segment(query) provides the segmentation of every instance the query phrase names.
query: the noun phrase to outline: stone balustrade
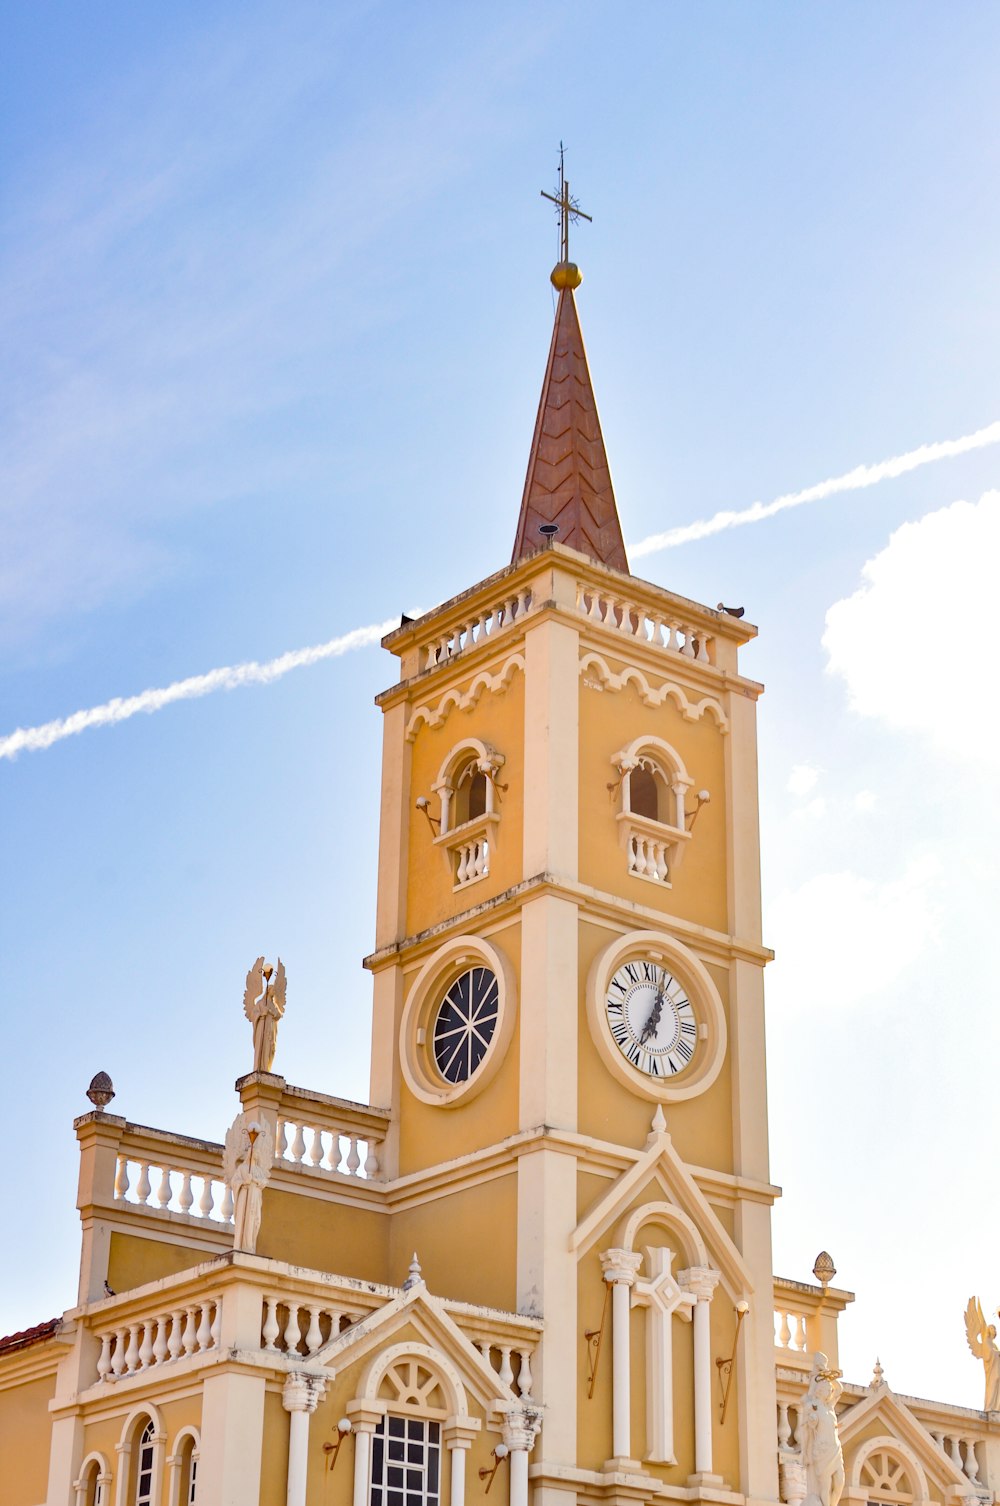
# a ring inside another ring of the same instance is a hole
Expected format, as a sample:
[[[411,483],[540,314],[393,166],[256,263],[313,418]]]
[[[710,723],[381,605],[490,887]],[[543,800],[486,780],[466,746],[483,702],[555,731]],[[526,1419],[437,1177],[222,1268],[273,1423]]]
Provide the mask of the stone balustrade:
[[[518,1348],[509,1344],[502,1344],[486,1338],[477,1338],[475,1342],[485,1360],[497,1373],[500,1380],[523,1398],[531,1398],[533,1383],[531,1360],[534,1351],[533,1347]]]
[[[963,1472],[973,1485],[983,1485],[980,1473],[980,1461],[977,1456],[976,1448],[977,1440],[970,1436],[954,1433],[950,1434],[932,1428],[931,1435],[937,1444],[959,1470]]]
[[[164,1312],[96,1332],[101,1347],[97,1365],[98,1379],[103,1382],[111,1382],[182,1358],[218,1347],[221,1321],[221,1299],[214,1298],[192,1304],[176,1306]]]
[[[155,1162],[123,1149],[118,1155],[114,1191],[115,1202],[229,1224],[233,1222],[233,1200],[231,1191],[222,1180],[221,1174],[214,1176],[200,1170],[191,1170],[160,1157]]]
[[[488,837],[481,835],[459,840],[455,843],[453,850],[455,865],[455,887],[461,887],[478,879],[487,876],[489,872],[490,846]]]
[[[306,1356],[312,1355],[363,1314],[341,1306],[302,1301],[269,1294],[264,1296],[261,1332],[261,1347],[264,1352]]]
[[[465,650],[495,637],[528,612],[532,603],[531,589],[523,589],[517,593],[482,611],[469,620],[456,625],[423,647],[421,669],[427,669],[445,662]]]
[[[673,839],[667,840],[634,831],[628,837],[628,870],[630,874],[661,883],[668,881],[669,870],[668,857],[675,843]]]
[[[631,599],[598,589],[589,583],[577,582],[576,608],[593,623],[616,629],[627,636],[705,664],[715,664],[715,638],[700,628],[682,619],[654,613]]]
[[[774,1311],[775,1343],[778,1348],[804,1354],[808,1346],[806,1327],[806,1314],[792,1311],[781,1308]]]
[[[346,1129],[331,1128],[314,1120],[305,1120],[297,1114],[295,1120],[283,1117],[279,1119],[276,1147],[276,1165],[288,1165],[311,1168],[321,1172],[334,1173],[353,1178],[372,1180],[378,1177],[380,1166],[377,1141]]]

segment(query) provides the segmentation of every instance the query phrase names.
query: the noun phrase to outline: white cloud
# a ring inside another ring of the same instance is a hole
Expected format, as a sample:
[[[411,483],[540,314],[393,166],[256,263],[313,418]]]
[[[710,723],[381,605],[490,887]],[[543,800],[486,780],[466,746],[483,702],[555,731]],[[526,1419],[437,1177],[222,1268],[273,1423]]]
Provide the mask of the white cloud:
[[[825,816],[827,807],[826,798],[819,796],[795,811],[795,817],[813,820],[820,820]]]
[[[795,796],[803,796],[811,792],[817,784],[820,774],[820,770],[812,765],[804,764],[798,764],[792,767],[787,783],[787,791]]]
[[[851,707],[863,715],[880,719],[898,731],[920,734],[947,756],[996,764],[998,743],[984,733],[989,691],[983,691],[982,654],[995,633],[997,564],[1000,559],[1000,492],[990,490],[975,503],[959,501],[895,530],[885,548],[863,566],[863,583],[853,595],[832,605],[827,614],[823,643],[829,657],[828,670],[844,678]]]
[[[776,961],[768,971],[768,995],[772,1005],[799,1010],[845,1009],[888,989],[935,939],[936,917],[932,894],[938,868],[931,859],[914,860],[900,879],[881,882],[847,871],[818,874],[796,889],[780,893],[768,908],[766,940],[776,950]]]
[[[866,789],[857,792],[854,797],[854,806],[857,811],[865,813],[873,811],[877,805],[877,797],[874,791]]]

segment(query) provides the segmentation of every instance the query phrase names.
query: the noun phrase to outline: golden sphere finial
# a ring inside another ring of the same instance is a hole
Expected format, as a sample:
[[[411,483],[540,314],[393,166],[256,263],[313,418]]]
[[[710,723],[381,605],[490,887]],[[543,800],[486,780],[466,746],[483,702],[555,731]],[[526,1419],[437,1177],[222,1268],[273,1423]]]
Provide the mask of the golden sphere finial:
[[[567,261],[561,261],[553,269],[550,275],[550,280],[554,287],[560,290],[566,289],[574,290],[582,284],[583,274],[575,263]]]

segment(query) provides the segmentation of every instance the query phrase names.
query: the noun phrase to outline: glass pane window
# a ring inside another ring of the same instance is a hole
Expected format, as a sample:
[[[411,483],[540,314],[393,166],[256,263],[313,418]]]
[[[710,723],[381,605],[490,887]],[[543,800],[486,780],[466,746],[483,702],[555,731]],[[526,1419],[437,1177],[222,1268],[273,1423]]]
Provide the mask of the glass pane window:
[[[150,1506],[152,1499],[154,1456],[153,1435],[155,1431],[151,1419],[142,1432],[139,1442],[136,1476],[135,1506]]]
[[[373,1435],[371,1461],[370,1506],[440,1506],[440,1422],[388,1414],[380,1420]]]

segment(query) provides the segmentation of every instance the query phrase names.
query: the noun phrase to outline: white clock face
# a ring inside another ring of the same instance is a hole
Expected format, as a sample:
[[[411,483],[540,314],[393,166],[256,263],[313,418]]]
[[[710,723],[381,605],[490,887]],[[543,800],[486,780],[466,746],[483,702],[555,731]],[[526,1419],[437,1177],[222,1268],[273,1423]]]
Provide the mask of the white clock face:
[[[658,962],[633,958],[623,963],[612,976],[605,997],[605,1009],[611,1034],[620,1052],[633,1067],[653,1079],[668,1080],[685,1071],[694,1058],[698,1042],[698,1022],[684,986],[668,969]]]

